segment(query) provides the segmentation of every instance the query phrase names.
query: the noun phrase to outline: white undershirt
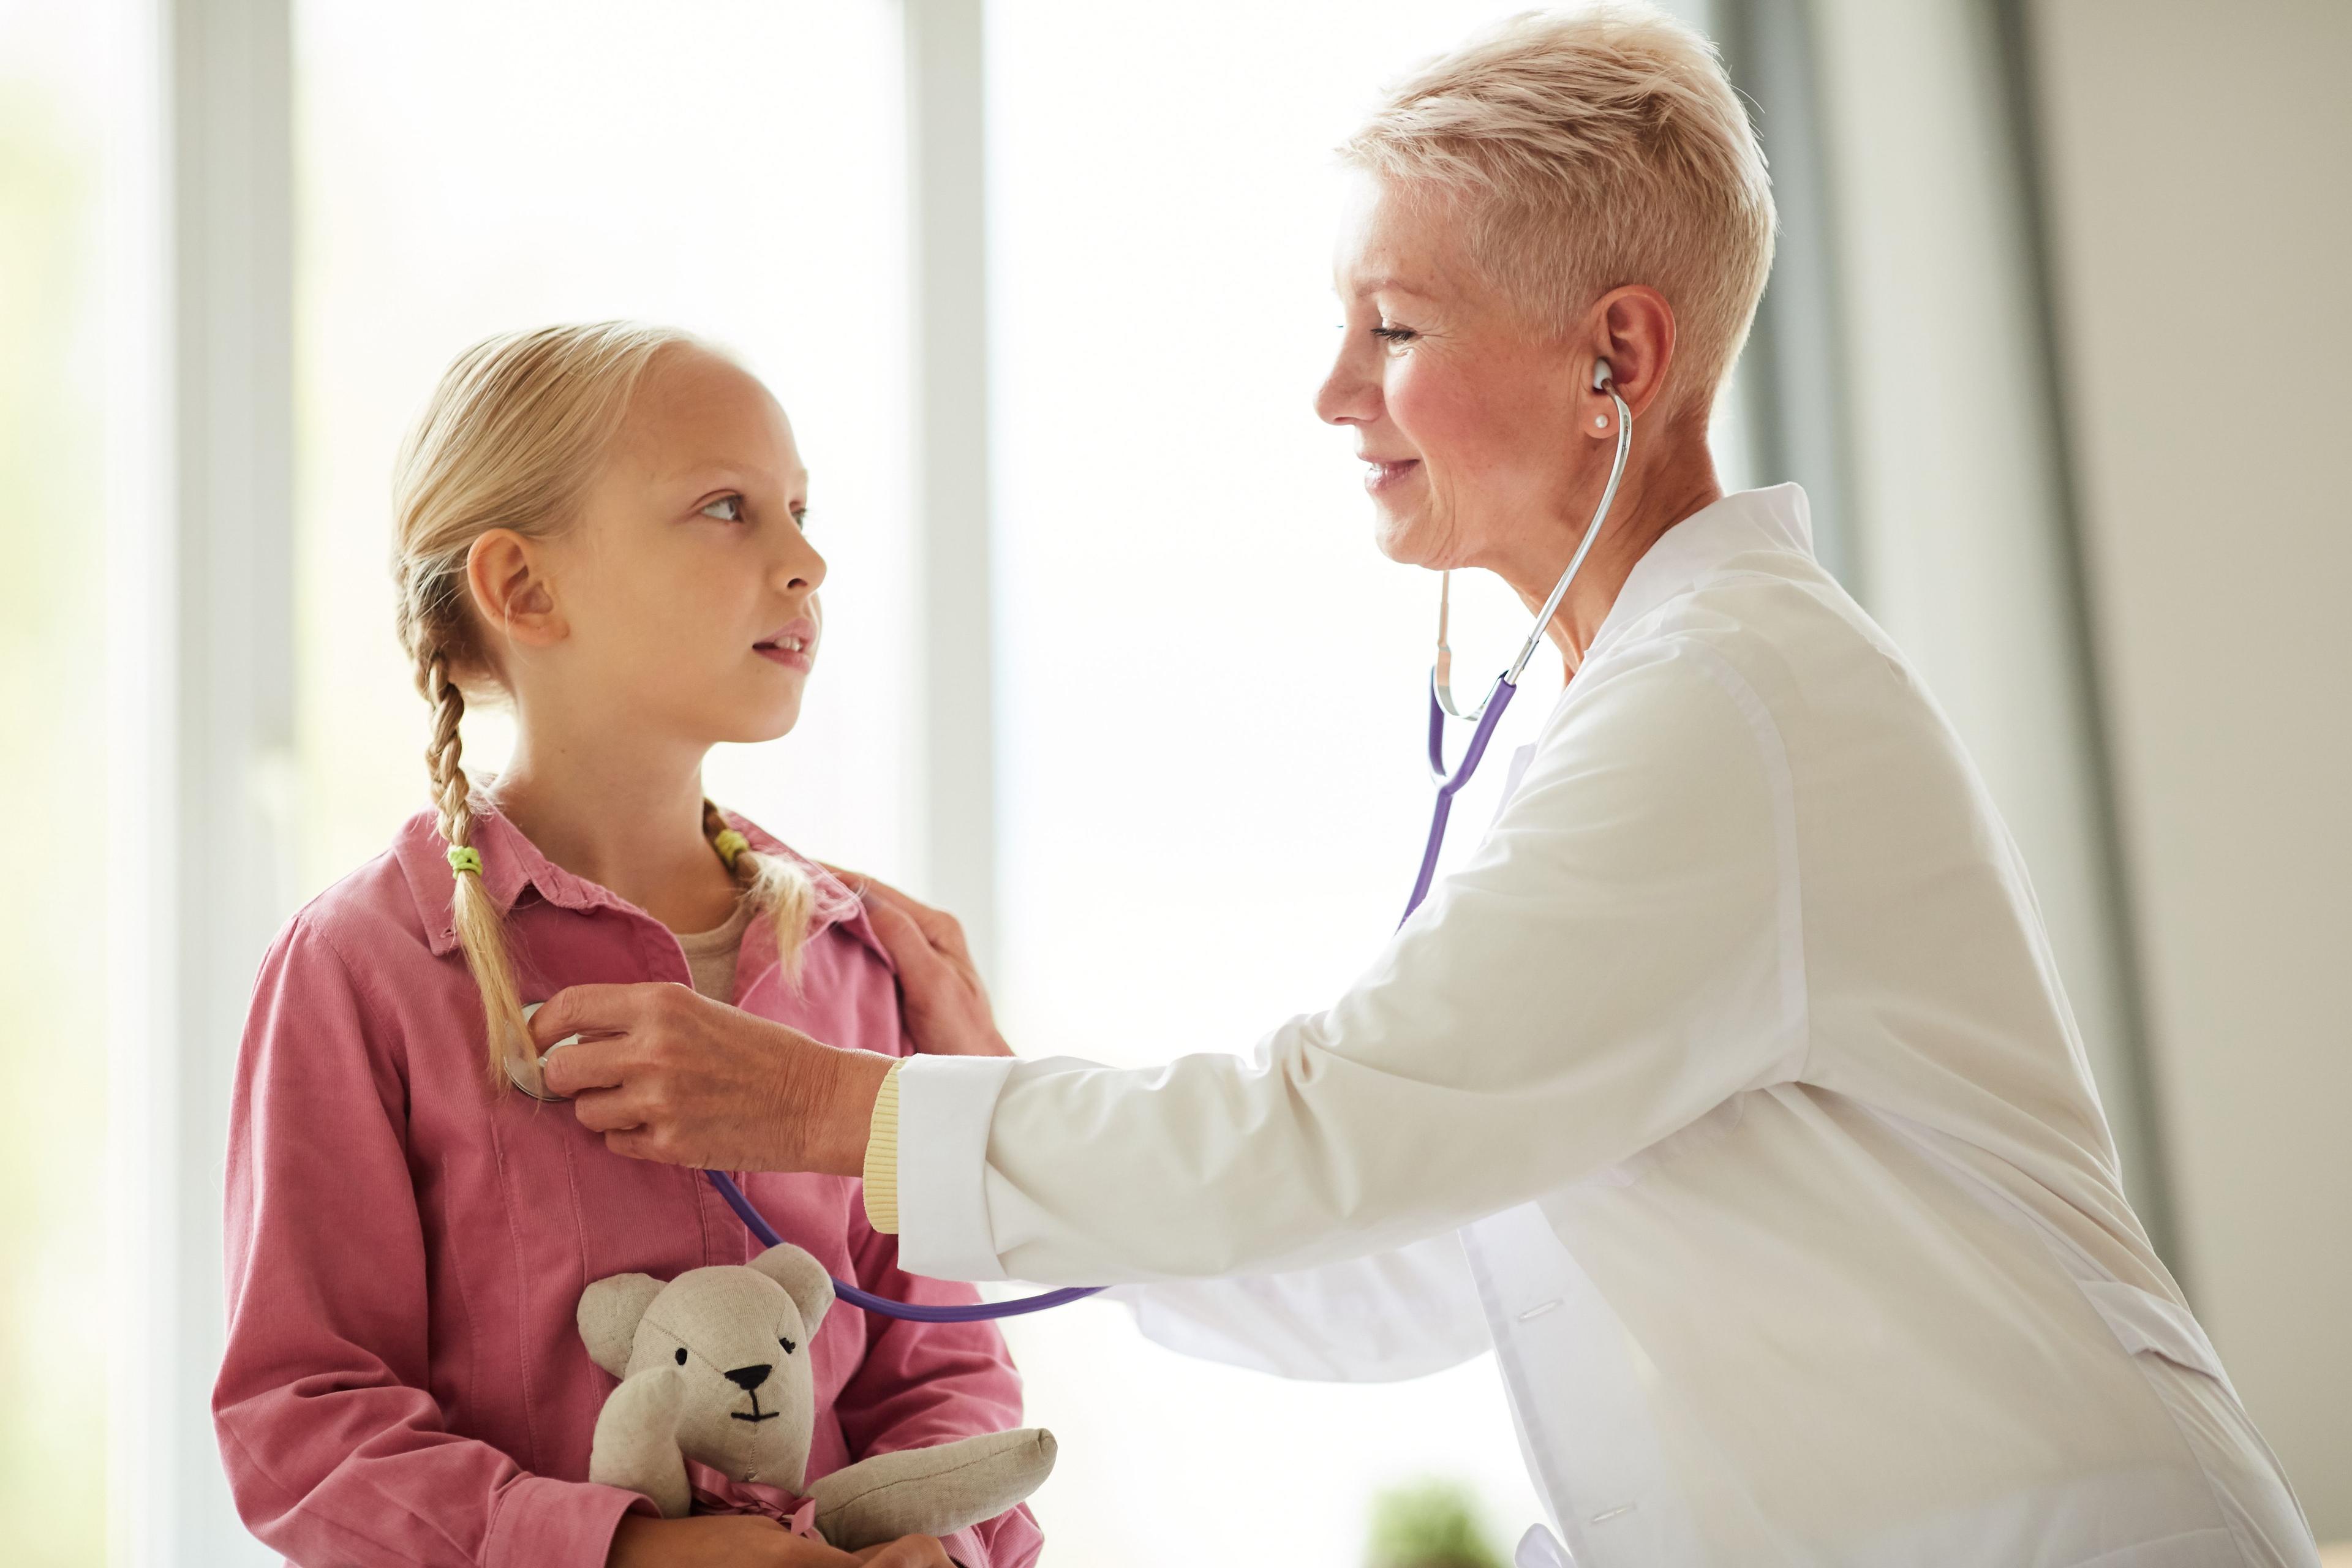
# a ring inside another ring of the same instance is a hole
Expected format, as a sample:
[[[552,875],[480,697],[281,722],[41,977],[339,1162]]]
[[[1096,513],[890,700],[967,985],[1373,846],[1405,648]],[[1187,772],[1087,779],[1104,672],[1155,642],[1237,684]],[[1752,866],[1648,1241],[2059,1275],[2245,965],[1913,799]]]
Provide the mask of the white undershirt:
[[[725,1004],[733,1002],[735,975],[742,940],[752,918],[753,909],[751,900],[739,897],[732,915],[719,927],[695,933],[675,933],[688,966],[695,991]]]

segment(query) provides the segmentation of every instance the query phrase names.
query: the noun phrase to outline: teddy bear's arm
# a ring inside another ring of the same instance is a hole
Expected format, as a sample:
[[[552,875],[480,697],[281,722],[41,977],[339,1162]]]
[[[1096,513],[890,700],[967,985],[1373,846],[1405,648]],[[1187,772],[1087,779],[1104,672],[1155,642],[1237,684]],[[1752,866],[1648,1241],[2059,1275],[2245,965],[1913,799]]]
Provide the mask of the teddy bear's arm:
[[[1006,1511],[1028,1497],[1049,1476],[1055,1456],[1055,1441],[1048,1431],[1033,1428],[977,1436],[944,1445],[874,1456],[819,1479],[812,1488],[818,1529],[831,1546],[852,1552],[908,1535],[944,1535]]]
[[[590,1478],[593,1481],[639,1492],[653,1500],[665,1519],[683,1518],[689,1512],[692,1499],[685,1461],[676,1432],[686,1391],[685,1383],[673,1367],[657,1366],[624,1380],[606,1400],[598,1418],[592,1445]]]

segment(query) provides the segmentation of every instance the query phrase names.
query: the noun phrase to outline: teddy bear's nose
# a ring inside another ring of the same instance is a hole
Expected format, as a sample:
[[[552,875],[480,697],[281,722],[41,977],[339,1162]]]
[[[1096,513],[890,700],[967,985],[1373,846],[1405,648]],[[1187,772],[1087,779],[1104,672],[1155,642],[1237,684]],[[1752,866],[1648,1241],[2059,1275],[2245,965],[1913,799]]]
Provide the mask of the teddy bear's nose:
[[[772,1370],[772,1363],[761,1363],[729,1370],[723,1375],[747,1393],[755,1390],[767,1380]]]

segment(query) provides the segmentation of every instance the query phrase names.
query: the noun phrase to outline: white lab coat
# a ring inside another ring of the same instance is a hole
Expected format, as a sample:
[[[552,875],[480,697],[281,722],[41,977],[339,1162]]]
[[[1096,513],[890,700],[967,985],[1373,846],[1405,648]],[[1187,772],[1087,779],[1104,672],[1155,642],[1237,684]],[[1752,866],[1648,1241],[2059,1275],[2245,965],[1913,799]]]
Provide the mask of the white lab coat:
[[[948,1279],[1129,1283],[1144,1331],[1181,1350],[1297,1377],[1410,1377],[1495,1349],[1531,1472],[1577,1564],[2130,1565],[2315,1563],[2316,1553],[2291,1492],[2122,1194],[2112,1145],[2019,855],[1953,732],[1897,649],[1811,558],[1802,493],[1786,487],[1729,497],[1672,529],[1636,566],[1484,843],[1331,1008],[1283,1025],[1250,1057],[1205,1054],[1133,1071],[1079,1062],[917,1058],[900,1079],[900,1256],[909,1269]]]

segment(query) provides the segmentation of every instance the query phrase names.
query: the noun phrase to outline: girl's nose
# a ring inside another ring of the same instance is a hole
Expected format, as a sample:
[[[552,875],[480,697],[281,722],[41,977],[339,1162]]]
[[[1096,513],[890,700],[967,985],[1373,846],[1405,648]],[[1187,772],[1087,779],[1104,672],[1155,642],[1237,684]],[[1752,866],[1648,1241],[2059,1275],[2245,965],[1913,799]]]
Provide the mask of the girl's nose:
[[[777,575],[787,591],[813,592],[821,587],[828,571],[825,560],[803,537],[795,537],[777,567]]]

